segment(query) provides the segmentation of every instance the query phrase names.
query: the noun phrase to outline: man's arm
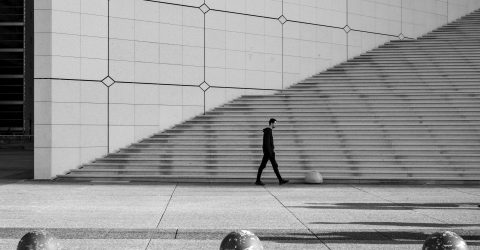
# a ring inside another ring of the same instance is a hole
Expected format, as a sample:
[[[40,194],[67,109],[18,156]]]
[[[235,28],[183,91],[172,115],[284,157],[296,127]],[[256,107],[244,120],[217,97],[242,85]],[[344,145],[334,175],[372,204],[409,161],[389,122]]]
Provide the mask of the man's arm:
[[[264,141],[265,149],[269,154],[270,155],[274,155],[273,141],[273,137],[272,132],[271,130],[267,130],[265,133],[264,137]]]

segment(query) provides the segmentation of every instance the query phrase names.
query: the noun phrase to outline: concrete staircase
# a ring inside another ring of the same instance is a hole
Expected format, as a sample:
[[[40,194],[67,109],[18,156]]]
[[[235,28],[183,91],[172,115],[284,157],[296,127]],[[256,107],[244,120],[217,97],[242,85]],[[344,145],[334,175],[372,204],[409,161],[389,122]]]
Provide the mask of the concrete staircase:
[[[253,183],[262,155],[262,130],[271,116],[279,120],[274,135],[277,157],[282,175],[294,182],[301,182],[306,172],[313,170],[319,171],[327,182],[439,182],[480,183],[480,9],[466,16],[429,33],[416,40],[402,40],[390,42],[353,59],[306,79],[290,88],[274,95],[264,96],[244,96],[229,103],[130,146],[56,178],[61,181],[134,181],[173,182],[244,182]],[[276,181],[272,169],[268,166],[263,175],[264,182]]]

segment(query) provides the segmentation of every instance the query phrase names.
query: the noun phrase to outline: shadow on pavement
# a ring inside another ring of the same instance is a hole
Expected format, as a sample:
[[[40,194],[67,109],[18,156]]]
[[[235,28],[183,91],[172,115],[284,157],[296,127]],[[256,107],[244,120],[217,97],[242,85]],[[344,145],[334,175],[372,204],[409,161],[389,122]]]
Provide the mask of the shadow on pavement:
[[[293,243],[297,244],[300,242],[306,244],[321,244],[325,242],[329,243],[336,242],[344,244],[355,244],[359,243],[370,244],[395,245],[412,244],[423,244],[424,240],[430,235],[429,233],[419,232],[391,231],[385,232],[333,232],[317,233],[317,238],[310,234],[295,234],[284,236],[264,236],[258,237],[263,241],[271,241],[279,243]],[[480,236],[476,235],[462,235],[461,237],[466,241],[469,246],[480,246]]]
[[[460,209],[464,210],[475,209],[479,209],[478,204],[474,203],[305,203],[305,206],[287,206],[290,208],[298,208],[321,209],[345,209],[368,210],[403,210],[426,209],[453,209],[457,210]]]
[[[408,223],[398,222],[349,222],[345,223],[327,222],[313,222],[309,224],[332,225],[364,225],[385,226],[394,226],[415,227],[425,227],[440,228],[461,227],[476,227],[480,226],[480,224],[456,224],[434,223],[412,223],[406,222]]]

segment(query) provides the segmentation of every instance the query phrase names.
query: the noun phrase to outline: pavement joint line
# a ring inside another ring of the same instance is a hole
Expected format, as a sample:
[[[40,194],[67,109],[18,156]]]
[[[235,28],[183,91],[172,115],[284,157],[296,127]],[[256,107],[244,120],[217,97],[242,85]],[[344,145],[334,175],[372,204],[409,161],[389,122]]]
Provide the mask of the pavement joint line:
[[[327,249],[332,250],[328,245],[315,234],[312,230],[297,217],[291,210],[287,207],[271,192],[270,191],[267,187],[264,187],[264,189],[280,203],[283,207],[299,221],[314,237],[324,245]]]
[[[178,187],[178,183],[175,183],[175,184],[174,188],[172,192],[165,208],[160,219],[158,223],[156,227],[157,230],[167,210],[175,192],[177,187]],[[146,246],[145,250],[147,250],[148,249],[152,239],[151,236]],[[176,238],[178,232],[178,228],[176,231],[175,238]]]
[[[353,185],[349,185],[356,189],[381,199],[401,207],[407,207],[399,203],[383,198],[383,197],[369,192]],[[431,216],[427,214],[422,213],[413,209],[412,212],[416,213],[434,220],[441,223],[448,224],[448,222],[442,220]]]

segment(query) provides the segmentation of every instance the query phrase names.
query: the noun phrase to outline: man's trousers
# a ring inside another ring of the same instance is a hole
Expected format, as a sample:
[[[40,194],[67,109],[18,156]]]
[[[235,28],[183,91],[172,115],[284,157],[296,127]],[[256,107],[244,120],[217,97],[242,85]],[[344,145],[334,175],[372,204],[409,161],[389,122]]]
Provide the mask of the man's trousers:
[[[271,163],[274,171],[279,181],[283,180],[278,169],[278,165],[276,161],[274,153],[273,155],[268,154],[264,154],[260,166],[258,170],[257,177],[257,182],[259,182],[261,178],[262,173],[266,166],[268,160],[270,160]]]

